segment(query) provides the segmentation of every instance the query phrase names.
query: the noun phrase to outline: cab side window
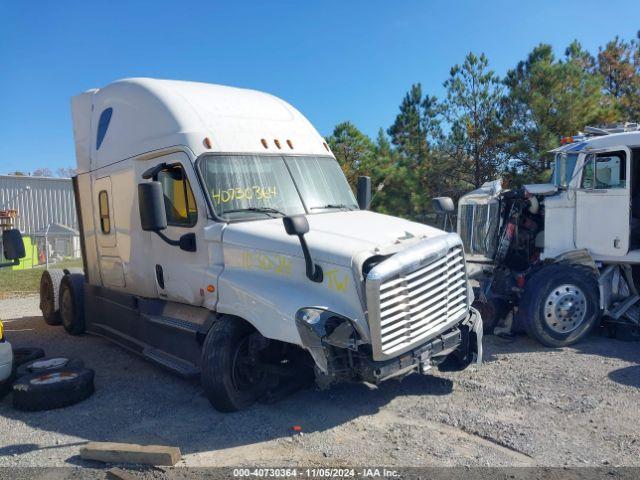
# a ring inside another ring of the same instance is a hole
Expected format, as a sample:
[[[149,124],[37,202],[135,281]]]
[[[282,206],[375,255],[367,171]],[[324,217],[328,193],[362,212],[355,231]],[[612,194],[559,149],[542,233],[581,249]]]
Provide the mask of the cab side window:
[[[164,197],[167,220],[168,225],[184,227],[193,227],[197,222],[197,208],[194,196],[188,179],[182,166],[176,165],[167,168],[158,173],[158,179],[162,184],[164,193]]]
[[[607,189],[626,188],[627,184],[626,177],[626,156],[624,152],[611,152],[597,155],[594,162],[592,157],[588,158],[585,166],[583,170],[582,184],[582,188],[591,189]]]
[[[106,190],[100,190],[98,197],[99,208],[100,226],[101,230],[103,234],[108,235],[111,231],[111,224],[109,206],[108,194]]]

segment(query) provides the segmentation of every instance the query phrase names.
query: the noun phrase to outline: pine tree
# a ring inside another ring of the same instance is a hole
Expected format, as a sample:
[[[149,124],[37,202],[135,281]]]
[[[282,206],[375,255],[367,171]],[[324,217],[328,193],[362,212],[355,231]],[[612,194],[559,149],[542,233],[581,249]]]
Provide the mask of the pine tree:
[[[541,44],[534,48],[525,61],[521,61],[515,69],[508,71],[504,83],[510,91],[504,103],[505,123],[508,133],[508,149],[513,169],[526,172],[528,178],[539,179],[544,177],[550,165],[548,151],[558,146],[560,137],[577,133],[586,125],[607,123],[614,120],[615,112],[612,101],[603,93],[603,78],[590,67],[590,60],[575,41],[567,50],[564,60],[557,60],[550,45]]]
[[[504,155],[500,107],[503,100],[503,88],[499,78],[488,66],[488,59],[483,53],[479,56],[469,52],[462,65],[456,65],[451,69],[449,79],[443,84],[447,90],[447,98],[444,104],[444,115],[451,127],[444,146],[446,152],[453,162],[454,171],[458,173],[462,179],[477,187],[498,175],[504,162]]]
[[[627,42],[616,36],[614,40],[608,42],[604,48],[600,48],[598,54],[598,70],[604,79],[604,87],[607,94],[612,96],[616,102],[616,107],[620,121],[640,121],[640,43],[638,39]],[[640,40],[640,31],[638,35]]]

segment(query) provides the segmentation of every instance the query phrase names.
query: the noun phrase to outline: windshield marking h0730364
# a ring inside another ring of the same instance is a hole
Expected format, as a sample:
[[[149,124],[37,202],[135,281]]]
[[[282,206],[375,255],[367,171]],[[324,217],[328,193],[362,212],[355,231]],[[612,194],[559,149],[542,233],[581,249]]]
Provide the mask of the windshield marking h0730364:
[[[332,157],[246,155],[211,155],[201,158],[200,167],[208,193],[217,212],[225,219],[250,219],[257,213],[261,216],[272,214],[283,216],[308,213],[312,210],[327,209],[341,209],[348,210],[357,209],[357,203],[338,163]]]

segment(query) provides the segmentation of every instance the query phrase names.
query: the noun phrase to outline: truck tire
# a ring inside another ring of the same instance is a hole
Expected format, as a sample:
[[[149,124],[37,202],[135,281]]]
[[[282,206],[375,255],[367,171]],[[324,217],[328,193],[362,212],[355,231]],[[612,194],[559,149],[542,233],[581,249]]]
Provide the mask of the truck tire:
[[[63,277],[60,284],[59,296],[60,314],[61,320],[64,327],[67,332],[72,335],[78,335],[84,333],[85,329],[84,306],[84,276],[81,274],[68,274]]]
[[[34,411],[47,410],[69,406],[88,398],[94,391],[94,370],[79,368],[66,368],[55,372],[35,373],[23,376],[13,383],[13,405],[17,410]]]
[[[16,376],[20,377],[34,373],[46,373],[67,368],[84,368],[84,362],[80,359],[76,358],[54,357],[49,358],[42,358],[28,362],[18,367],[16,371]]]
[[[60,283],[65,274],[64,270],[58,269],[45,270],[42,274],[40,284],[40,308],[45,322],[49,325],[59,325],[61,321],[59,313],[59,291]]]
[[[581,266],[561,264],[555,264],[543,268],[529,279],[520,303],[518,316],[528,335],[548,347],[560,347],[570,345],[577,342],[587,335],[599,321],[600,317],[598,285],[595,276],[591,270]]]
[[[231,317],[223,317],[214,322],[203,343],[201,382],[206,395],[212,405],[221,412],[232,412],[241,410],[249,407],[265,392],[264,375],[252,369],[248,362],[249,337],[256,332],[251,325],[239,319]]]
[[[35,347],[22,347],[18,348],[13,348],[13,365],[14,369],[28,362],[44,357],[45,353],[43,349]]]

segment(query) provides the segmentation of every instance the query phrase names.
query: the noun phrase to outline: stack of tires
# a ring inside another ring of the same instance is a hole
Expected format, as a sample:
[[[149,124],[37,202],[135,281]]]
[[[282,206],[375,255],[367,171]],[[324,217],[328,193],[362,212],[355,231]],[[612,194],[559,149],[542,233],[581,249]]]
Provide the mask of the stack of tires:
[[[84,363],[81,359],[60,357],[45,357],[44,351],[39,348],[16,348],[14,352],[14,379],[12,383],[13,399],[13,404],[16,409],[28,411],[34,411],[47,410],[69,406],[88,398],[94,391],[94,370],[84,368]]]
[[[14,363],[13,380],[6,383],[12,385],[14,407],[21,410],[32,411],[55,409],[75,404],[89,397],[94,391],[94,371],[85,367],[82,359],[59,357],[45,357],[44,351],[39,348],[16,348],[14,352]],[[59,270],[53,269],[44,271],[40,283],[40,306],[45,322],[50,325],[63,325],[66,331],[74,336],[84,332],[84,301],[83,297],[84,277],[80,271]]]

